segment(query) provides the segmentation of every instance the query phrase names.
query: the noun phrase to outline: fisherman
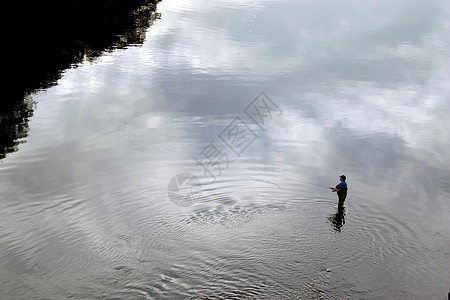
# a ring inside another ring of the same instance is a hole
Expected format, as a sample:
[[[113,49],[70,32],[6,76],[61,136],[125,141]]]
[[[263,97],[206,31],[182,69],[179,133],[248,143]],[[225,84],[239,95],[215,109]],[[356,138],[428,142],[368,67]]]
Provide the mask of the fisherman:
[[[346,181],[346,177],[345,175],[341,175],[339,176],[340,180],[340,183],[335,187],[329,187],[332,191],[333,192],[337,192],[338,198],[339,199],[338,206],[338,210],[339,212],[343,212],[343,208],[344,202],[347,196],[347,191],[348,189]]]

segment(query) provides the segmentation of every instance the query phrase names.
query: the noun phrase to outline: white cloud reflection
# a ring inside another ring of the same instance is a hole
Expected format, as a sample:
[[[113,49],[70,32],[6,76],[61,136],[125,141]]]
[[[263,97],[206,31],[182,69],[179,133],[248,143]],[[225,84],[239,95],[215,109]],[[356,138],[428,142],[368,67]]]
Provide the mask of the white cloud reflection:
[[[400,138],[411,147],[444,154],[442,140],[448,141],[450,137],[445,128],[449,125],[444,113],[449,110],[449,38],[446,34],[450,24],[445,17],[449,15],[448,4],[438,0],[428,4],[418,1],[363,3],[359,1],[346,1],[344,5],[335,1],[303,2],[286,1],[275,4],[270,1],[183,1],[165,0],[158,5],[163,17],[148,30],[146,43],[140,48],[132,48],[110,54],[92,65],[87,64],[77,69],[67,71],[59,85],[36,97],[39,104],[32,126],[35,132],[30,138],[39,136],[38,125],[59,129],[47,135],[53,140],[73,139],[91,134],[101,139],[102,134],[142,127],[150,129],[171,128],[180,136],[184,136],[182,125],[173,120],[187,115],[216,118],[215,124],[225,124],[227,118],[239,112],[261,89],[278,99],[287,110],[294,107],[289,118],[285,115],[286,138],[321,140],[327,132],[324,128],[343,127],[361,135],[373,132],[383,132]],[[438,133],[441,141],[429,142],[434,133]],[[298,135],[302,128],[307,134]]]
[[[104,244],[137,227],[151,240],[154,229],[147,220],[172,219],[179,212],[166,197],[167,184],[173,175],[192,167],[194,156],[223,130],[262,89],[283,109],[283,115],[272,122],[267,132],[229,172],[239,180],[247,172],[272,172],[273,177],[283,183],[318,177],[347,168],[368,176],[360,176],[360,186],[368,185],[366,177],[375,178],[382,172],[393,185],[403,182],[400,176],[416,180],[406,188],[421,188],[422,178],[416,177],[417,170],[437,171],[445,179],[449,170],[450,117],[450,65],[449,6],[448,1],[307,1],[191,1],[163,0],[158,6],[162,16],[148,31],[146,43],[141,47],[119,50],[89,64],[67,71],[57,86],[36,94],[37,108],[30,122],[30,135],[19,151],[3,160],[0,189],[13,203],[20,197],[27,209],[28,199],[37,201],[36,207],[48,205],[42,198],[75,205],[72,210],[59,209],[59,204],[49,208],[56,216],[43,223],[37,217],[27,224],[16,219],[0,221],[0,225],[15,230],[26,238],[33,238],[31,227],[73,230],[91,255],[103,256],[109,249]],[[401,189],[401,184],[388,190],[394,195]],[[408,157],[408,164],[398,166],[401,157]],[[260,158],[260,165],[253,163]]]

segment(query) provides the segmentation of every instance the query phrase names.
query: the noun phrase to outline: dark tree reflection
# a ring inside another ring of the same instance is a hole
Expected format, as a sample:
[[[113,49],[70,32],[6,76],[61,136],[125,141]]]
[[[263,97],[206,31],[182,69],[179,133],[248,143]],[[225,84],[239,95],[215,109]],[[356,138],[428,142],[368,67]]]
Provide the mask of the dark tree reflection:
[[[27,96],[34,91],[47,88],[55,84],[65,69],[73,67],[85,60],[93,61],[105,52],[131,45],[138,45],[144,42],[146,30],[159,15],[155,12],[157,0],[71,0],[65,1],[46,0],[30,2],[15,1],[10,10],[15,14],[7,34],[7,41],[4,70],[5,74],[5,92],[0,102],[0,159],[5,157],[7,153],[17,150],[17,146],[26,137],[28,130],[28,119],[33,113],[33,105]]]
[[[33,103],[28,97],[16,103],[12,103],[0,112],[0,159],[3,159],[6,155],[6,153],[17,151],[18,145],[22,142],[27,135],[28,129],[28,119],[33,115]]]

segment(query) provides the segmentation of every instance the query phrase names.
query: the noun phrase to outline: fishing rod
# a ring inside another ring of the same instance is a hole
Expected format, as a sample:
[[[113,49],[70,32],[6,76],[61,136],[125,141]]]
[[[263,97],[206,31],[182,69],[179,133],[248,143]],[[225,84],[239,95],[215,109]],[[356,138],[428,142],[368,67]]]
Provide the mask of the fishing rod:
[[[327,186],[319,184],[309,182],[303,181],[298,181],[305,184],[317,186],[327,188],[329,188],[329,186]]]
[[[254,181],[257,181],[271,184],[275,185],[279,188],[281,189],[281,187],[277,184],[273,182],[266,180],[261,179],[254,177],[248,176],[248,178]],[[304,184],[312,185],[325,188],[329,188],[331,187],[323,185],[315,183],[314,183],[303,181],[297,181]]]

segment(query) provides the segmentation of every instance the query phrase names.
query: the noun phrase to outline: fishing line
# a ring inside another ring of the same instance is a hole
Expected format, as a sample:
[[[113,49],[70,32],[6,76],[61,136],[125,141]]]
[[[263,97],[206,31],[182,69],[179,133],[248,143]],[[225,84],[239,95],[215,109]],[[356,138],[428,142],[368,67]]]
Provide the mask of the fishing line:
[[[319,184],[308,182],[304,181],[300,181],[298,182],[303,183],[305,184],[317,186],[327,188],[329,188],[329,186],[327,186]]]

